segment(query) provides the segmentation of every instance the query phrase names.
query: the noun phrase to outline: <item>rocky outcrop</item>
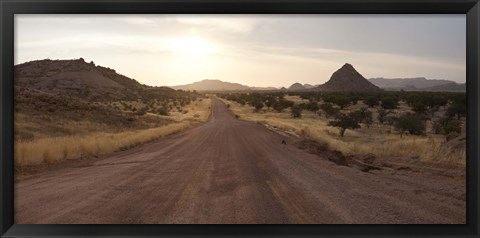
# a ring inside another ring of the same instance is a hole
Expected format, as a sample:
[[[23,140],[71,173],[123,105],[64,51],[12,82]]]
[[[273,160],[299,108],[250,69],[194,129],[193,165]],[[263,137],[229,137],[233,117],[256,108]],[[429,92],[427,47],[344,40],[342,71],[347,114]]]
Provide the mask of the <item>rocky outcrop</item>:
[[[329,91],[336,92],[334,91],[343,92],[373,92],[382,91],[380,88],[371,83],[355,70],[355,68],[350,64],[347,63],[340,68],[340,69],[333,73],[329,81],[324,84],[317,87],[318,90],[323,91]]]

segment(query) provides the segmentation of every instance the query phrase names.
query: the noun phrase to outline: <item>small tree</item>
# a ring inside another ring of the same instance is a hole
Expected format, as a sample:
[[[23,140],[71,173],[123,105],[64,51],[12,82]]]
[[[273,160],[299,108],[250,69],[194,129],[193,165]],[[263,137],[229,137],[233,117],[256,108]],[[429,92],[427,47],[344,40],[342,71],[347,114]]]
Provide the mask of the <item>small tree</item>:
[[[360,128],[360,126],[357,121],[354,115],[348,114],[350,115],[346,115],[341,113],[335,118],[337,119],[333,121],[329,121],[329,126],[338,127],[340,131],[340,136],[343,137],[346,130],[347,129],[353,129]]]
[[[295,105],[291,107],[291,114],[293,118],[299,118],[301,117],[302,109],[299,105]]]
[[[397,118],[394,124],[395,129],[399,131],[400,132],[400,136],[403,137],[403,134],[408,131],[410,134],[417,135],[422,135],[425,133],[425,129],[426,127],[425,122],[421,116],[416,114],[408,113],[406,113]]]

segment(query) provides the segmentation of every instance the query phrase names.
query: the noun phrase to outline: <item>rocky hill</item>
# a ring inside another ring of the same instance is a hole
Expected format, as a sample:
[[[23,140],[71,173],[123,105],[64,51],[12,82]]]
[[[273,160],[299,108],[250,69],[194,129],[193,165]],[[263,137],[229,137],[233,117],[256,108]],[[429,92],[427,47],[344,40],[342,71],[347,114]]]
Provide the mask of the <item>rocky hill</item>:
[[[154,127],[170,122],[157,116],[147,114],[147,112],[158,113],[160,109],[166,114],[170,110],[178,105],[183,105],[201,95],[194,93],[179,91],[164,87],[152,87],[141,84],[135,80],[119,74],[115,70],[85,62],[82,58],[75,60],[38,60],[14,66],[15,110],[15,138],[22,140],[33,139],[37,137],[71,135],[82,132],[102,130],[110,132]]]
[[[305,86],[297,82],[297,83],[292,84],[288,89],[289,90],[294,91],[305,90],[306,88]]]
[[[135,80],[119,74],[113,69],[100,66],[96,66],[93,62],[87,63],[82,58],[74,60],[43,60],[33,61],[14,66],[14,78],[16,87],[27,87],[30,89],[38,90],[46,93],[55,94],[67,95],[84,99],[90,101],[129,100],[133,100],[147,96],[152,96],[152,92],[159,95],[166,96],[178,94],[172,89],[165,87],[152,87],[141,84]]]
[[[381,91],[381,89],[370,82],[366,79],[359,73],[355,69],[351,64],[346,63],[342,67],[332,74],[330,80],[314,89],[321,91],[332,91],[332,92],[336,91],[343,92],[341,91],[362,92],[372,92]]]

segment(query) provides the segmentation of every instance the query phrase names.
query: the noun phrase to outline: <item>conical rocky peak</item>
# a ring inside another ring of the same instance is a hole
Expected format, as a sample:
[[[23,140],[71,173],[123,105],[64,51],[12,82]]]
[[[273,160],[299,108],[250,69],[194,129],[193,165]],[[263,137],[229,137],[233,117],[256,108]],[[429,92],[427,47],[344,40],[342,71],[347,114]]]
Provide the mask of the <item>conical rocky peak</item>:
[[[356,70],[350,63],[346,63],[339,69],[333,73],[329,81],[324,84],[319,86],[318,89],[322,91],[351,91],[364,92],[373,91],[371,92],[377,91],[381,91],[381,89],[370,82],[366,79],[358,72]]]
[[[346,70],[354,70],[356,71],[352,65],[348,63],[346,63],[338,70],[343,70],[341,69]]]

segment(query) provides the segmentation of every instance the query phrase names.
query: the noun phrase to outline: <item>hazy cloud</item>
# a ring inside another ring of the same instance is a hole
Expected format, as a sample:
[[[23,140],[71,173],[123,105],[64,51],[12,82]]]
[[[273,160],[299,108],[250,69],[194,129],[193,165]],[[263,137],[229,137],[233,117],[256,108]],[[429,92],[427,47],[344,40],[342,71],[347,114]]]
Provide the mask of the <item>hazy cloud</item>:
[[[465,83],[466,34],[465,15],[249,15],[15,15],[15,64],[44,58],[59,59],[69,59],[82,57],[101,65],[114,68],[121,73],[151,85],[174,85],[188,83],[206,78],[214,78],[256,86],[287,86],[295,82],[317,84],[325,82],[336,69],[347,62],[351,63],[366,77],[412,77],[443,78]]]

